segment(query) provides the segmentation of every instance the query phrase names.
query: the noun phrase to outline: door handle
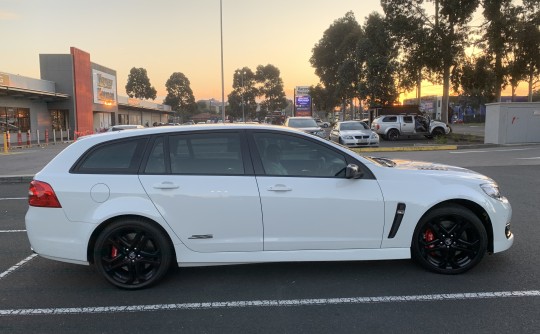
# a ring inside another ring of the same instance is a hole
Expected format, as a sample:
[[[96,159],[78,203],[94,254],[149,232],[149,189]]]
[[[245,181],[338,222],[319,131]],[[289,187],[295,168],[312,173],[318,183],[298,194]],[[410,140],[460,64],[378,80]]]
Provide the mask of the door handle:
[[[156,184],[153,185],[153,188],[158,189],[176,189],[180,186],[172,182],[164,181],[166,182],[163,182]]]
[[[268,191],[274,191],[281,192],[288,191],[292,191],[292,188],[290,188],[286,186],[281,184],[278,184],[274,186],[268,188]]]

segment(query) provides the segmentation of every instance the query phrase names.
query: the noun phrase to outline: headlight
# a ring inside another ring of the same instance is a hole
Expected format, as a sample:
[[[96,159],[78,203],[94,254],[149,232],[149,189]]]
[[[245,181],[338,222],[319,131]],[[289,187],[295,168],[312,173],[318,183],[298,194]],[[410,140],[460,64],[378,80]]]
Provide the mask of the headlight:
[[[374,132],[373,132],[370,137],[373,139],[379,138],[378,137],[378,135]]]
[[[354,137],[350,135],[345,135],[341,137],[344,139],[354,139]]]
[[[489,196],[493,198],[498,200],[502,200],[503,198],[503,196],[501,196],[498,185],[494,183],[487,183],[485,184],[481,184],[480,186],[485,193]]]

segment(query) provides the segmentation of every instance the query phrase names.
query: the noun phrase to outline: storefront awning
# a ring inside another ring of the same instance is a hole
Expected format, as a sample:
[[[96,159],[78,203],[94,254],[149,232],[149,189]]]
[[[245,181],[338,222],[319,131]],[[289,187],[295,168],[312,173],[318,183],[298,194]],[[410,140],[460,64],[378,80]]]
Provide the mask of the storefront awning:
[[[69,94],[65,94],[53,92],[39,91],[27,89],[8,86],[0,86],[0,96],[7,96],[15,98],[19,98],[33,100],[39,100],[49,102],[66,100],[70,98]]]

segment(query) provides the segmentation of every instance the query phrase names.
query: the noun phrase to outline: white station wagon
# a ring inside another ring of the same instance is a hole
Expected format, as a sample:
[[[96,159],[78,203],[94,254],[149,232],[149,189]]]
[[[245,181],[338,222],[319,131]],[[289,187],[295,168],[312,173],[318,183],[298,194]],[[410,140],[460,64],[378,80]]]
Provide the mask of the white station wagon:
[[[467,169],[431,163],[364,157],[329,141],[289,128],[259,125],[226,124],[183,127],[163,127],[106,133],[81,138],[64,150],[36,175],[29,188],[29,207],[26,217],[27,232],[33,251],[45,258],[84,265],[93,264],[106,280],[120,288],[135,289],[149,286],[162,278],[173,263],[179,266],[197,266],[267,262],[372,260],[413,258],[424,267],[437,273],[458,274],[475,266],[487,252],[496,253],[508,249],[514,241],[510,229],[511,207],[492,179]]]

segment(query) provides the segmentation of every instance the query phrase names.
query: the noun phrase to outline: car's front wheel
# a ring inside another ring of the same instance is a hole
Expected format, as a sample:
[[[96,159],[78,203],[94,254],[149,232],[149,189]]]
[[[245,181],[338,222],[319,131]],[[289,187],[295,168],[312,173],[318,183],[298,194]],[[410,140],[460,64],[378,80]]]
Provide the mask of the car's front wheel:
[[[147,221],[140,219],[124,219],[107,226],[100,234],[96,240],[94,250],[94,262],[99,272],[104,276],[107,281],[120,288],[129,289],[137,289],[149,286],[155,283],[165,275],[170,266],[172,259],[172,247],[162,231]]]
[[[468,209],[458,205],[448,205],[431,210],[425,215],[416,227],[413,237],[411,251],[412,258],[425,268],[438,273],[447,274],[457,274],[465,272],[478,264],[485,254],[487,246],[487,233],[480,219]]]

